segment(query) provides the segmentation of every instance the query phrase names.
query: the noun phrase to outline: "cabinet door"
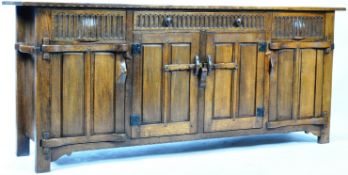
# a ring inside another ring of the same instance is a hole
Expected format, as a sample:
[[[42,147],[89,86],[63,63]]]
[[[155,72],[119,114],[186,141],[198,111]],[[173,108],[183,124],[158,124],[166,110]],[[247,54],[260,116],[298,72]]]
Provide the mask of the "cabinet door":
[[[209,73],[206,80],[204,118],[204,131],[209,132],[235,130],[244,129],[258,128],[262,127],[264,101],[264,62],[265,52],[264,41],[265,37],[263,33],[211,33],[207,35],[207,45],[206,52],[208,56],[212,58],[213,64],[234,63],[238,65],[238,69],[215,69]]]
[[[95,45],[59,45],[45,46],[44,51],[51,52],[48,59],[51,65],[51,72],[47,72],[51,78],[51,102],[50,133],[50,137],[55,138],[70,138],[70,140],[64,141],[71,144],[75,141],[82,142],[109,141],[125,140],[125,119],[124,114],[125,88],[124,79],[125,59],[122,53],[117,52],[117,46],[112,44],[97,44]],[[75,140],[69,137],[77,138]]]
[[[270,104],[268,128],[274,128],[291,125],[312,124],[321,124],[325,123],[324,117],[322,111],[323,83],[323,70],[325,53],[324,49],[331,46],[326,42],[291,42],[289,43],[272,43],[271,48],[273,51],[271,58],[270,87]]]
[[[198,79],[193,70],[187,69],[167,71],[163,68],[166,66],[175,65],[179,67],[186,67],[190,64],[195,63],[195,56],[198,55],[199,33],[181,33],[139,33],[134,35],[135,41],[141,44],[141,50],[139,54],[134,54],[133,103],[133,112],[130,118],[130,122],[132,129],[132,137],[147,137],[173,135],[188,134],[195,133],[197,129],[198,91]]]

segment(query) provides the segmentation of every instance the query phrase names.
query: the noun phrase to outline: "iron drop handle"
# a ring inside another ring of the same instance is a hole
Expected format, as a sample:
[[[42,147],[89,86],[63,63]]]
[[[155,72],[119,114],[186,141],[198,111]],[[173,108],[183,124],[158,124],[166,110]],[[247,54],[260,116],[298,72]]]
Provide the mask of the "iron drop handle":
[[[172,17],[168,16],[164,18],[163,25],[166,27],[171,27],[173,23],[173,21]]]
[[[124,84],[126,82],[127,74],[127,67],[126,63],[125,58],[122,57],[120,61],[120,72],[121,72],[119,77],[118,78],[117,83],[120,84]]]
[[[234,25],[236,27],[242,27],[243,23],[242,19],[240,17],[236,19],[235,18]]]

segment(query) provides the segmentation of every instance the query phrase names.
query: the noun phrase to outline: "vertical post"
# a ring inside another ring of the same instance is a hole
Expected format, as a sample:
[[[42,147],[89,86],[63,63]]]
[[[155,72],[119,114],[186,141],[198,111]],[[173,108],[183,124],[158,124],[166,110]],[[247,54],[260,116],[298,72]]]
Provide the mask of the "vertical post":
[[[329,143],[330,127],[331,105],[331,97],[332,81],[332,77],[333,55],[333,51],[331,50],[330,52],[325,54],[324,56],[324,60],[323,75],[324,73],[323,82],[323,93],[322,110],[325,115],[322,116],[327,118],[327,124],[322,127],[320,134],[320,136],[318,136],[318,143],[324,144],[325,143]],[[334,12],[327,12],[325,18],[325,36],[327,40],[333,43],[334,41]]]
[[[24,101],[26,100],[24,99],[25,93],[25,84],[24,86],[25,80],[25,60],[24,62],[25,57],[24,54],[17,52],[16,57],[17,80],[16,85],[16,110],[17,136],[17,156],[25,156],[29,155],[30,151],[29,139],[26,135],[26,123],[27,121],[25,117],[26,116],[24,108],[25,106]]]
[[[25,103],[25,95],[26,87],[25,83],[26,78],[25,65],[25,60],[28,56],[17,51],[16,54],[16,70],[17,74],[16,85],[16,116],[17,138],[16,143],[17,143],[16,147],[17,156],[26,156],[30,154],[29,138],[26,134],[26,127],[28,120],[28,116],[32,114],[26,114],[25,108],[29,107]],[[25,19],[31,16],[26,14],[31,13],[21,7],[16,7],[16,29],[17,27],[16,36],[16,42],[25,42],[26,34],[25,29],[26,23],[31,20]]]
[[[50,171],[51,153],[49,148],[45,148],[41,146],[41,139],[48,139],[49,135],[49,131],[50,121],[49,122],[51,107],[50,91],[51,79],[51,67],[49,58],[46,57],[50,55],[40,52],[35,55],[35,95],[34,99],[35,107],[35,125],[36,130],[35,135],[36,153],[35,160],[35,169],[37,173],[48,172]],[[50,16],[48,11],[43,10],[39,9],[35,9],[35,21],[36,37],[35,35],[37,45],[48,44],[50,36],[49,34],[50,30]]]

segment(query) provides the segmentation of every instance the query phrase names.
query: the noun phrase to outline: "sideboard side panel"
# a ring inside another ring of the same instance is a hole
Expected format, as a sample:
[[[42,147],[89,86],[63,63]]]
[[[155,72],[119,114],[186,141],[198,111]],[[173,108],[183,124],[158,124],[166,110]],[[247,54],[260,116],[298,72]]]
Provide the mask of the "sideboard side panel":
[[[34,98],[34,63],[32,55],[18,52],[17,50],[16,55],[16,67],[17,73],[16,88],[16,102],[17,142],[17,156],[24,156],[29,155],[29,138],[34,139],[33,125],[34,115],[34,106],[33,102]],[[34,27],[33,23],[34,19],[33,8],[27,7],[17,7],[16,10],[16,32],[16,43],[33,43],[33,37]]]

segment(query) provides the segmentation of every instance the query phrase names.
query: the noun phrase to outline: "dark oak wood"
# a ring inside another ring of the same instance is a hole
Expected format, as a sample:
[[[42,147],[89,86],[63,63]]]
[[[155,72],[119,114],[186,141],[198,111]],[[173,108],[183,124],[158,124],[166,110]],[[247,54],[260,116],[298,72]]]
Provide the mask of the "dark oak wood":
[[[3,4],[17,5],[17,37],[15,46],[17,67],[17,156],[29,155],[29,139],[35,141],[35,172],[50,172],[50,163],[63,155],[76,151],[212,138],[272,133],[283,133],[299,131],[311,132],[318,137],[318,143],[329,143],[333,48],[334,10],[344,10],[343,8],[281,7],[184,6],[163,6],[108,4],[87,4],[20,2],[5,1]]]
[[[47,2],[35,2],[13,1],[3,1],[4,6],[5,5],[27,6],[46,7],[64,7],[87,8],[110,8],[133,9],[159,9],[188,10],[243,10],[249,10],[253,11],[258,10],[281,11],[288,11],[286,10],[293,11],[331,11],[344,10],[347,8],[341,7],[270,7],[248,6],[193,6],[171,5],[141,5],[119,4],[110,4],[105,3],[101,4],[95,3],[69,3]]]

